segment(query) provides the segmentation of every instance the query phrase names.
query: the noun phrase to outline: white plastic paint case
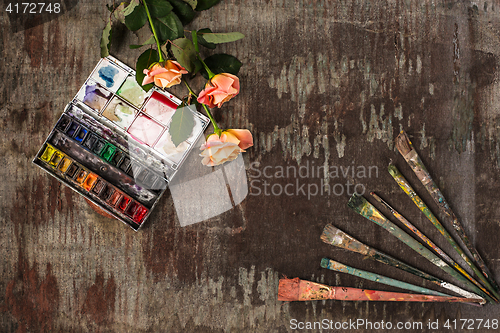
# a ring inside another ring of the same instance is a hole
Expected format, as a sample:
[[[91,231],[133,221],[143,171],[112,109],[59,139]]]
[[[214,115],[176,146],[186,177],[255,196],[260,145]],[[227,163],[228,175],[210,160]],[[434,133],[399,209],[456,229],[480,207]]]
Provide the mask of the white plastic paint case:
[[[176,146],[171,141],[168,131],[171,119],[181,101],[174,96],[156,87],[146,93],[135,81],[135,71],[118,60],[111,56],[101,59],[74,98],[66,107],[63,113],[32,162],[37,165],[109,214],[137,230],[144,224],[189,153],[208,125],[209,119],[190,106],[186,110],[193,114],[194,124],[192,132],[184,142]]]

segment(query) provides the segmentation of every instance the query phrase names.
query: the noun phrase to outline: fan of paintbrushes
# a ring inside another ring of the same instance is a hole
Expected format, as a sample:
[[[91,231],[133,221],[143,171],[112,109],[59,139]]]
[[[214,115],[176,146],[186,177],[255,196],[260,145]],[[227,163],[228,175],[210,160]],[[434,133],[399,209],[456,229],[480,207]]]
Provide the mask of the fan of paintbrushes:
[[[342,287],[334,287],[298,279],[279,279],[278,300],[287,301],[321,300],[328,299],[359,301],[401,301],[424,302],[464,302],[475,305],[482,304],[486,302],[497,303],[500,298],[498,287],[475,248],[471,244],[462,227],[414,149],[405,132],[401,132],[396,141],[397,148],[440,208],[451,221],[451,223],[465,245],[472,255],[473,259],[469,258],[412,188],[408,182],[394,165],[389,165],[388,171],[401,188],[411,199],[445,238],[475,274],[480,283],[468,273],[440,248],[392,207],[373,192],[371,194],[375,200],[381,204],[390,212],[417,238],[430,247],[433,251],[428,249],[403,230],[389,220],[363,197],[355,193],[348,202],[348,206],[360,215],[382,227],[434,265],[443,270],[456,280],[467,286],[471,291],[465,290],[453,284],[437,278],[388,255],[364,244],[330,224],[325,227],[321,236],[323,242],[360,254],[366,257],[400,269],[427,280],[460,296],[453,296],[351,267],[330,259],[322,258],[321,267],[353,275],[369,280],[419,293],[419,294],[400,293]]]

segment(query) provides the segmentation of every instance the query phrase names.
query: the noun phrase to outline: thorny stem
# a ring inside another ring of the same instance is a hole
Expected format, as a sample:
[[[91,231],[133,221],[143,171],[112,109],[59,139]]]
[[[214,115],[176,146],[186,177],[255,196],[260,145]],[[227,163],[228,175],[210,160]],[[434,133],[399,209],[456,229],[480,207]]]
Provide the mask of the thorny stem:
[[[206,104],[200,103],[204,108],[214,128],[214,133],[216,133],[220,138],[222,131],[218,126],[209,109]],[[193,91],[189,85],[186,80],[183,80],[191,95],[193,95],[196,99],[197,97],[197,96]]]
[[[141,1],[143,2],[145,9],[149,22],[152,31],[156,42],[159,56],[159,62],[164,62],[164,60],[163,55],[161,51],[161,47],[155,28],[153,24],[152,19],[147,6],[146,0]]]

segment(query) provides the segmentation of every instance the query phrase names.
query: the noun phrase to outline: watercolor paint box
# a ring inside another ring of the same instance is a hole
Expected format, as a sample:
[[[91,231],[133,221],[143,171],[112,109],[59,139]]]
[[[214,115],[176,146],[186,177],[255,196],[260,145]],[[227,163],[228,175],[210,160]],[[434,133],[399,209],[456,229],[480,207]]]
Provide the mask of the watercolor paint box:
[[[172,117],[181,101],[174,96],[155,87],[147,93],[136,83],[134,70],[110,56],[101,59],[75,97],[67,106],[32,162],[98,206],[105,211],[137,231],[145,222],[185,159],[208,125],[209,119],[195,110],[193,106],[185,107],[184,111],[192,114],[194,120],[191,132],[186,135],[187,139],[175,146],[168,131]]]

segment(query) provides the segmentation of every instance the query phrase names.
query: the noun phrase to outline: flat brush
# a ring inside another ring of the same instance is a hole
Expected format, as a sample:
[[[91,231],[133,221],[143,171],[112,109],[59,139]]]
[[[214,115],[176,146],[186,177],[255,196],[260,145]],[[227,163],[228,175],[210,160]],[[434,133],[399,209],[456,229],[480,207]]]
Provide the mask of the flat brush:
[[[376,282],[419,293],[424,294],[438,296],[450,297],[452,296],[436,291],[394,279],[370,272],[348,266],[336,261],[324,257],[321,261],[320,266],[333,271],[340,272],[355,276],[371,281]]]
[[[366,245],[356,239],[330,224],[327,224],[325,227],[321,236],[322,241],[328,244],[354,252],[361,254],[372,260],[380,262],[399,269],[425,279],[441,287],[458,294],[466,298],[480,298],[479,296],[463,289],[453,284],[447,282],[431,275],[390,256],[380,251]]]
[[[446,201],[442,193],[433,180],[405,132],[401,131],[400,135],[396,138],[395,143],[397,148],[431,196],[442,212],[451,219],[452,225],[478,265],[481,269],[482,273],[494,288],[496,292],[499,292],[499,288],[496,282],[493,278],[482,258],[467,236],[463,227]]]
[[[329,299],[347,301],[396,301],[419,302],[464,302],[471,303],[478,302],[480,299],[471,299],[459,297],[448,297],[401,293],[362,289],[346,287],[335,287],[296,278],[292,279],[283,278],[279,280],[278,297],[278,301],[300,301],[323,300]]]
[[[480,289],[491,297],[494,298],[482,285],[473,278],[461,267],[450,257],[440,248],[434,243],[425,235],[421,232],[412,224],[398,212],[386,202],[376,194],[373,192],[371,192],[372,197],[387,208],[396,218],[408,228],[411,232],[435,251],[439,255],[451,266],[457,270],[470,281],[476,285]]]
[[[390,221],[384,216],[370,203],[363,197],[355,193],[354,193],[347,205],[356,212],[369,220],[379,225],[388,231],[394,236],[425,258],[433,264],[452,276],[456,279],[464,283],[476,293],[485,299],[492,303],[496,301],[490,297],[470,281],[456,271],[444,261],[413,238],[404,231]]]
[[[391,175],[401,188],[411,199],[414,203],[424,214],[452,246],[455,250],[474,272],[488,290],[493,293],[496,299],[500,299],[500,295],[496,291],[494,287],[490,284],[488,280],[469,258],[443,226],[432,213],[422,200],[416,193],[408,182],[400,172],[394,165],[390,164],[388,170]]]

